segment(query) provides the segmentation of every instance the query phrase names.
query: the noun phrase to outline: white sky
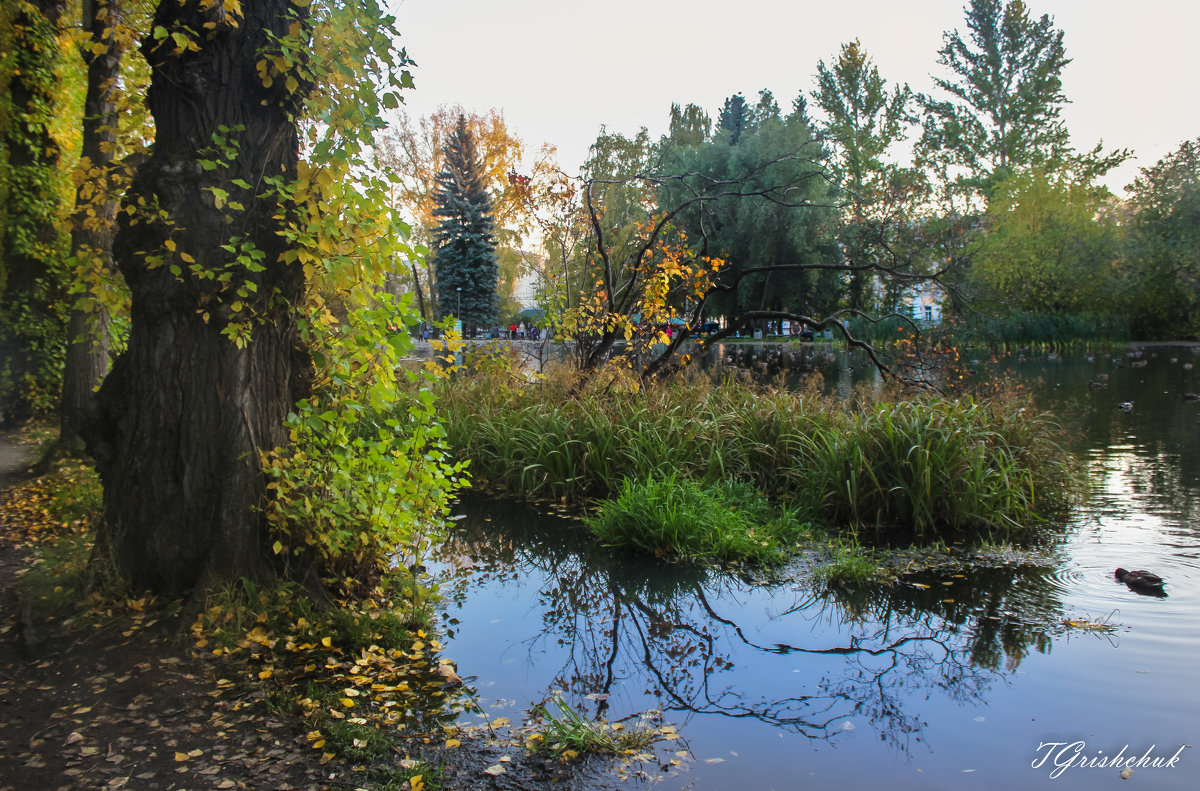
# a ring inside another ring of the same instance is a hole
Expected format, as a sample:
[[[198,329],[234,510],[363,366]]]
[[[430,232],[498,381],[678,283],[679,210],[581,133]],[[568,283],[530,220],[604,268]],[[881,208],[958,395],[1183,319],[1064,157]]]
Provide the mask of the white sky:
[[[418,66],[412,70],[417,89],[406,94],[408,113],[425,116],[442,104],[460,104],[469,111],[502,110],[509,127],[534,151],[543,141],[556,145],[563,169],[576,173],[601,126],[630,135],[644,124],[655,139],[666,130],[671,102],[699,104],[715,119],[725,98],[740,91],[753,103],[760,89],[770,89],[786,112],[797,92],[812,93],[818,60],[833,64],[843,43],[858,38],[890,84],[907,82],[916,92],[932,90],[931,74],[946,76],[936,61],[945,30],[957,29],[967,35],[962,0],[499,0],[387,0],[397,17],[401,43]],[[1117,195],[1139,172],[1200,133],[1200,75],[1194,55],[1200,24],[1200,3],[1183,0],[1027,0],[1032,15],[1050,14],[1064,34],[1069,64],[1063,72],[1064,93],[1072,101],[1063,111],[1075,147],[1088,150],[1102,139],[1107,149],[1132,148],[1135,158],[1105,180]]]

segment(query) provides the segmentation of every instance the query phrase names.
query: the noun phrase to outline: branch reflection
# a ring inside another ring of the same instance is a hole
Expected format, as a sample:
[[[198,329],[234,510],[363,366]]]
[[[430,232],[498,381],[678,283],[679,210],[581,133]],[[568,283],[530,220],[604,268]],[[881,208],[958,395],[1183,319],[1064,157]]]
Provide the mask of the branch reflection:
[[[526,631],[512,634],[545,682],[540,694],[548,696],[561,689],[569,699],[611,719],[633,713],[622,706],[646,704],[673,711],[694,722],[705,716],[751,719],[814,739],[835,740],[864,718],[893,748],[906,753],[921,738],[921,703],[933,693],[961,703],[980,702],[991,685],[1013,672],[1031,651],[1048,652],[1063,623],[1062,588],[1051,563],[1012,558],[959,568],[944,566],[902,576],[892,585],[873,585],[851,591],[815,589],[807,581],[756,585],[724,572],[688,566],[670,566],[594,548],[581,539],[570,519],[548,517],[520,504],[481,499],[464,501],[465,517],[448,545],[442,593],[460,605],[485,586],[520,582],[536,590]],[[801,569],[793,579],[807,579]]]

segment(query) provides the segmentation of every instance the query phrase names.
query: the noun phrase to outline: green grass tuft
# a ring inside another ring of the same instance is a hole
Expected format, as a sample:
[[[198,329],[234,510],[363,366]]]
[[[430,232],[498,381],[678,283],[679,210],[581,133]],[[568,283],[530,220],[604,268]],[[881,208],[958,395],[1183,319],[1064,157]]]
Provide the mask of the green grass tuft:
[[[540,727],[526,738],[525,745],[531,752],[546,751],[564,761],[588,754],[619,756],[630,756],[645,750],[661,736],[658,731],[640,727],[625,727],[624,725],[586,719],[560,698],[555,698],[534,708],[533,714],[540,722]]]
[[[606,544],[652,553],[661,557],[711,561],[724,564],[739,562],[766,565],[784,560],[799,540],[809,536],[808,525],[800,521],[795,512],[776,507],[747,484],[724,482],[706,488],[688,478],[671,477],[636,481],[627,479],[617,497],[602,504],[598,512],[585,521],[596,536]]]

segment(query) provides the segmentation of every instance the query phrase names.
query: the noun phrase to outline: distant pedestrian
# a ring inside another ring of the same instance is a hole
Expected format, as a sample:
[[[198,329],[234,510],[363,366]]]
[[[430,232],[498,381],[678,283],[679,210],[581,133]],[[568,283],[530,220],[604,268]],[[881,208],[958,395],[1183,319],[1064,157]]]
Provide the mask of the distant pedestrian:
[[[509,339],[512,340],[516,339],[517,327],[516,323],[511,323],[509,330]]]
[[[526,327],[523,321],[518,328],[518,338],[524,340],[526,337]]]

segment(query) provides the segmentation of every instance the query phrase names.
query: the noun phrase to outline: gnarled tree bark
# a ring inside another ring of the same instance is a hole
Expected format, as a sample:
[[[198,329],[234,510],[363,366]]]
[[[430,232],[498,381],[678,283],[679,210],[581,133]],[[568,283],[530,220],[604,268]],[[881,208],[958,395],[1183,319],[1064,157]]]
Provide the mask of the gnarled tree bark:
[[[286,442],[283,420],[310,380],[293,312],[305,289],[302,269],[281,260],[287,244],[280,234],[283,205],[265,194],[264,179],[296,177],[299,150],[296,84],[277,79],[268,86],[256,67],[275,37],[285,37],[299,7],[288,0],[257,0],[242,4],[243,20],[230,19],[221,3],[162,0],[151,27],[167,34],[148,38],[141,47],[153,69],[148,101],[156,125],[156,141],[129,189],[114,245],[114,257],[132,292],[129,349],[118,358],[98,394],[98,411],[86,435],[104,485],[104,516],[96,546],[96,559],[110,561],[134,586],[170,593],[204,590],[227,579],[267,577],[271,572],[261,508],[268,495],[258,454]],[[251,331],[244,345],[235,344],[222,330],[250,316]],[[244,266],[226,247],[247,252],[253,246],[262,268]],[[188,37],[199,49],[182,48],[176,34]],[[236,293],[247,283],[254,284],[248,296]]]

